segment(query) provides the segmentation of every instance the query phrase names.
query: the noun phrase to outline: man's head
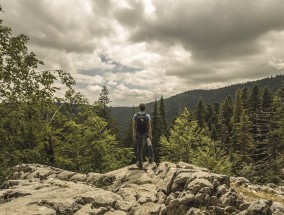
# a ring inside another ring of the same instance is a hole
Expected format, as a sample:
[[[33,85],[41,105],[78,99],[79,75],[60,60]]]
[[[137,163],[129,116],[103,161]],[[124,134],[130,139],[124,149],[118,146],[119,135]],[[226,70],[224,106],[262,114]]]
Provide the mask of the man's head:
[[[140,111],[143,111],[141,112],[145,111],[146,107],[145,104],[141,103],[139,106]]]

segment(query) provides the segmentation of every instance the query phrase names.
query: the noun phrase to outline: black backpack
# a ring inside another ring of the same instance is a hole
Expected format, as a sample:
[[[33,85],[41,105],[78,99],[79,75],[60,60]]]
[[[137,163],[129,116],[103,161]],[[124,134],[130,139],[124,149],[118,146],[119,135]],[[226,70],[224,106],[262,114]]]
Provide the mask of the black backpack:
[[[136,120],[137,128],[137,132],[141,134],[144,134],[148,132],[148,121],[145,113],[137,113]]]

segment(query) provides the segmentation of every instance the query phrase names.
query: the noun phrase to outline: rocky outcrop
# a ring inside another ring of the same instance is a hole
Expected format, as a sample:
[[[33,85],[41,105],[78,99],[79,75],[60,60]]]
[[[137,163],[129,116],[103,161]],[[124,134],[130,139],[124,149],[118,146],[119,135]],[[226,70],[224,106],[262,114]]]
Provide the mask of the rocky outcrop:
[[[19,214],[40,214],[44,215],[71,214],[81,215],[88,214],[124,215],[128,214],[139,215],[166,214],[170,215],[185,214],[214,214],[218,215],[235,214],[253,215],[284,214],[283,195],[283,188],[272,185],[265,187],[256,187],[243,178],[229,178],[228,176],[211,173],[208,169],[198,167],[182,162],[175,164],[168,162],[162,162],[158,167],[152,164],[144,164],[149,171],[137,170],[129,170],[130,166],[104,174],[93,173],[82,174],[42,165],[34,164],[25,164],[14,167],[13,179],[7,181],[4,188],[0,190],[0,214],[14,215]],[[247,199],[243,193],[238,191],[239,188],[246,189],[266,190],[280,197],[275,201],[264,199]]]

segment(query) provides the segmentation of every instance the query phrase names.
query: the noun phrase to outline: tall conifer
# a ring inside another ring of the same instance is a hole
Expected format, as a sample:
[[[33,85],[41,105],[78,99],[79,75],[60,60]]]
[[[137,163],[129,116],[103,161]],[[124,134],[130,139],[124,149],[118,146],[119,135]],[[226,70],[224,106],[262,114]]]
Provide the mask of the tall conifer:
[[[164,101],[163,96],[161,96],[159,108],[160,117],[161,123],[160,121],[161,125],[160,123],[161,134],[168,136],[166,135],[168,135],[168,130],[166,117],[166,113]]]
[[[202,100],[200,99],[199,98],[198,103],[195,108],[195,117],[200,128],[204,128],[205,126],[205,117],[206,113],[205,106]]]
[[[161,123],[157,100],[155,100],[154,105],[154,109],[152,115],[152,132],[153,138],[152,140],[153,144],[154,156],[155,162],[159,163],[160,161],[160,140],[161,132],[160,125]]]

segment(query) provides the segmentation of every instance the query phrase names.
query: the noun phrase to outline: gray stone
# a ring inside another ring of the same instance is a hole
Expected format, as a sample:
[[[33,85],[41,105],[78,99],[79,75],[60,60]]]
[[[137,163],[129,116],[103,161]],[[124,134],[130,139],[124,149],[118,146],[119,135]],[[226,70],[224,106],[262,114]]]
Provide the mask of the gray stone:
[[[115,211],[108,211],[105,213],[103,214],[106,215],[126,215],[128,214],[124,211],[117,210]]]
[[[194,198],[196,204],[197,203],[203,205],[207,205],[210,197],[208,194],[204,193],[197,193]]]
[[[210,214],[215,215],[223,215],[225,213],[223,208],[222,208],[218,206],[212,206],[209,208]]]
[[[226,206],[224,209],[224,211],[230,214],[231,214],[237,210],[234,206]]]
[[[189,193],[185,193],[179,197],[178,200],[183,204],[188,206],[193,204],[193,203],[195,199],[193,194]]]
[[[171,192],[181,191],[183,190],[186,183],[189,177],[190,177],[188,172],[183,172],[179,174],[175,177],[175,178],[171,188]]]
[[[217,195],[218,197],[228,192],[228,188],[226,184],[223,184],[218,187],[217,188]]]
[[[127,211],[125,212],[129,211],[133,204],[130,202],[118,200],[117,201],[115,204],[114,208],[117,210],[118,210]]]
[[[243,177],[231,177],[232,183],[233,183],[237,186],[241,186],[245,184],[248,184],[249,182],[249,180]]]
[[[242,203],[239,207],[240,210],[242,211],[248,209],[248,208],[250,205],[250,203],[249,203],[245,202],[247,203]]]
[[[147,203],[142,205],[134,211],[134,215],[146,215],[155,214],[159,214],[160,208],[161,208],[160,204],[149,202]]]
[[[194,215],[201,214],[201,210],[199,208],[195,208],[194,207],[190,208],[187,212],[186,215]]]
[[[58,177],[58,178],[62,180],[69,180],[69,178],[70,178],[77,173],[69,171],[64,171],[62,172],[56,176]]]
[[[218,201],[221,205],[225,207],[227,206],[231,206],[235,205],[237,197],[235,193],[233,193],[229,192],[221,196],[218,200]]]
[[[81,181],[79,182],[85,182],[87,178],[87,175],[78,173],[76,173],[76,174],[72,176],[69,180],[72,181],[77,182]]]
[[[148,202],[148,199],[144,197],[140,197],[138,200],[139,205],[140,204],[144,204]]]
[[[213,189],[213,185],[207,180],[202,178],[201,179],[197,178],[199,179],[196,179],[191,182],[187,185],[186,190],[190,190],[193,194],[197,193],[201,188],[207,187],[211,189]]]
[[[270,208],[271,208],[272,215],[273,214],[277,215],[277,214],[281,215],[279,214],[284,214],[284,204],[279,203],[277,202],[273,202]]]
[[[259,200],[252,202],[250,206],[249,206],[247,210],[251,213],[256,214],[270,214],[272,213],[270,207],[271,202],[263,200]]]
[[[217,206],[218,202],[218,200],[216,196],[211,196],[208,201],[208,205],[211,206]]]

